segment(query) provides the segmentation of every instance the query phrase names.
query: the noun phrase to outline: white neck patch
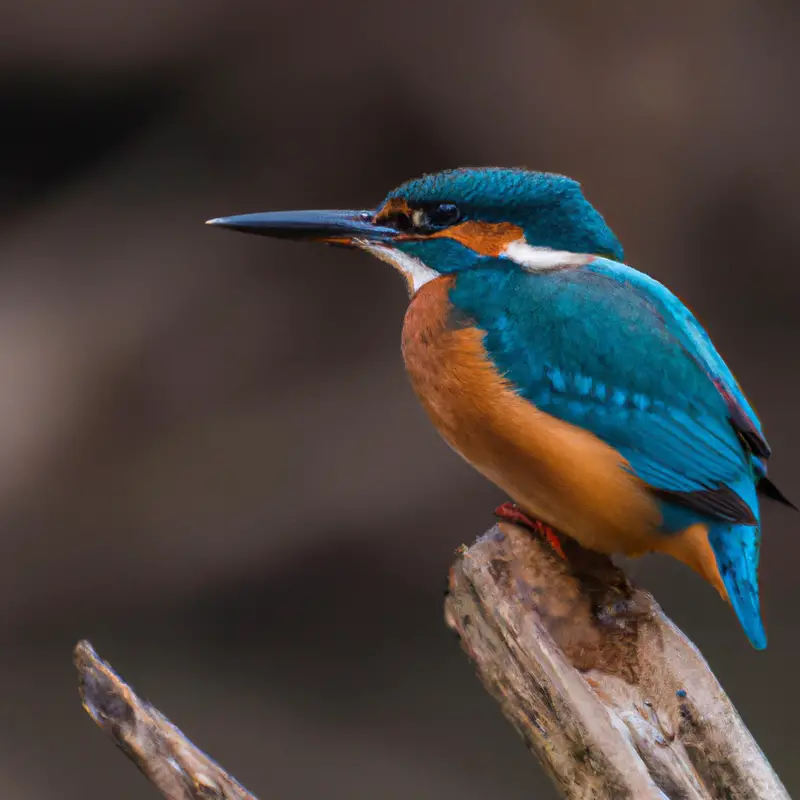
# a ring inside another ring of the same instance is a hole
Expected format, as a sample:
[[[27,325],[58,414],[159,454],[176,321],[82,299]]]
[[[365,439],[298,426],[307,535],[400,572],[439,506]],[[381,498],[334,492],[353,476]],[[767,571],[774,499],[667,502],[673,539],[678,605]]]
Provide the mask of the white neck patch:
[[[427,266],[419,259],[392,247],[361,239],[353,242],[362,249],[370,253],[381,260],[390,264],[403,274],[407,281],[410,294],[415,294],[423,285],[440,276],[440,273]]]
[[[532,272],[545,271],[566,267],[585,265],[594,259],[594,255],[555,250],[549,248],[532,246],[526,242],[524,237],[509,243],[504,249],[500,256],[511,260],[523,268]]]

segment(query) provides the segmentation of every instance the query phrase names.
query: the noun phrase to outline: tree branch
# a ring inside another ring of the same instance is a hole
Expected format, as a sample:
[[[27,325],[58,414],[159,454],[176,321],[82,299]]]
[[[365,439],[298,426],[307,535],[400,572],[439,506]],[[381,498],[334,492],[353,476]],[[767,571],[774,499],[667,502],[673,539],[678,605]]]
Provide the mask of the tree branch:
[[[501,523],[463,552],[451,570],[446,610],[447,621],[476,665],[480,679],[567,798],[659,800],[788,800],[789,796],[698,650],[672,623],[649,594],[633,587],[608,558],[583,550],[571,541],[565,543],[569,565],[554,555],[548,545],[515,526]]]
[[[96,653],[90,644],[84,641],[78,644],[74,653],[74,660],[79,673],[80,693],[84,708],[101,729],[108,733],[117,745],[138,767],[167,800],[256,800],[255,796],[248,792],[220,766],[191,743],[172,723],[150,704],[140,699],[130,687]]]
[[[499,524],[462,553],[451,570],[446,608],[447,621],[476,665],[480,679],[556,783],[564,797],[573,800],[789,800],[789,796],[697,649],[666,617],[650,595],[633,587],[608,558],[584,550],[571,541],[564,542],[568,563],[558,558],[545,543],[513,525]],[[74,650],[84,708],[168,800],[256,800],[238,782],[195,746],[157,710],[134,693],[85,641]]]

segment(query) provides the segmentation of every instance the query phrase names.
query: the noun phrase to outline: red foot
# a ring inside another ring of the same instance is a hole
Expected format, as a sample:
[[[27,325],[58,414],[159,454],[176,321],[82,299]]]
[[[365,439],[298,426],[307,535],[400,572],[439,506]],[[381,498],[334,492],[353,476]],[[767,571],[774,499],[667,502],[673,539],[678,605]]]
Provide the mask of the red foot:
[[[558,535],[554,529],[539,520],[533,520],[529,517],[515,504],[511,502],[506,502],[496,508],[494,512],[495,516],[502,520],[527,528],[544,538],[558,556],[565,561],[567,560]]]

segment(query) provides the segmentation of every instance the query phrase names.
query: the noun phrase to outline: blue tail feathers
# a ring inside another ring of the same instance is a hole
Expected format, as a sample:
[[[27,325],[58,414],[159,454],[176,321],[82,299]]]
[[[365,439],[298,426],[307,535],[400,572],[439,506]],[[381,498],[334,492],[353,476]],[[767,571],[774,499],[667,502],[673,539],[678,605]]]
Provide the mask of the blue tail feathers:
[[[709,542],[715,554],[718,567],[732,606],[753,647],[762,651],[767,645],[767,639],[761,618],[758,581],[758,571],[760,547],[760,525],[737,525],[715,524],[709,529]]]

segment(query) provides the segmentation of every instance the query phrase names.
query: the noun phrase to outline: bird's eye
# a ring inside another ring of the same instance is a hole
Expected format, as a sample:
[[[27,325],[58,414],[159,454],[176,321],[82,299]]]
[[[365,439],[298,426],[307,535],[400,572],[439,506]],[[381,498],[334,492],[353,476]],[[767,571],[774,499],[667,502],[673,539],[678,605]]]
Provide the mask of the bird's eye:
[[[455,224],[460,218],[460,213],[458,207],[452,203],[440,203],[426,209],[428,224],[437,227],[446,227]]]

